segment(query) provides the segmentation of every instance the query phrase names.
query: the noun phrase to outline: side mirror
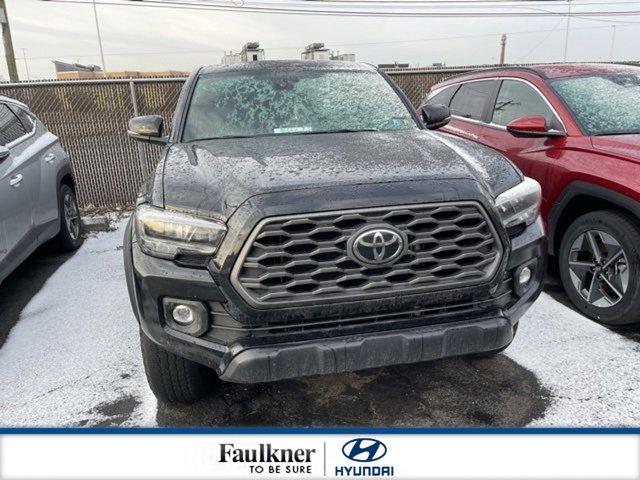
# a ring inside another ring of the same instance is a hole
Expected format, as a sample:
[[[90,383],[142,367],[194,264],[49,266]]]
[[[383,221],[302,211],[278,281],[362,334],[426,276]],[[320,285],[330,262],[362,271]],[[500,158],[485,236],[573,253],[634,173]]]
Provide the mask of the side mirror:
[[[427,129],[434,130],[442,127],[449,123],[451,116],[449,108],[447,106],[440,104],[426,104],[421,107],[421,112],[423,121]]]
[[[9,157],[11,152],[10,151],[7,147],[3,146],[0,146],[0,161],[2,161]]]
[[[146,116],[141,116],[130,118],[128,125],[128,134],[130,138],[140,141],[162,144],[167,143],[168,139],[162,136],[163,132],[163,127],[164,121],[163,117],[156,115],[150,115]]]
[[[533,116],[529,117],[524,117],[511,121],[506,127],[507,131],[515,137],[522,138],[553,137],[565,136],[565,133],[561,131],[549,129],[546,119],[541,116]]]

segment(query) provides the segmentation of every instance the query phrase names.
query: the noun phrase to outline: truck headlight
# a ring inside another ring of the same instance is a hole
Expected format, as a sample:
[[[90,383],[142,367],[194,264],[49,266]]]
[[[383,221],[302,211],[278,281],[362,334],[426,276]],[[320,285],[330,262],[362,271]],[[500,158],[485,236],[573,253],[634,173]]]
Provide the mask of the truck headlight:
[[[503,224],[507,230],[512,230],[520,226],[526,227],[534,222],[537,218],[539,214],[541,201],[541,188],[538,182],[526,176],[523,182],[501,194],[497,197],[495,202]]]
[[[141,205],[136,209],[135,218],[136,231],[141,249],[149,255],[167,259],[175,259],[179,253],[206,255],[213,255],[225,236],[227,229],[223,222],[199,218],[192,215],[169,211],[147,205]]]

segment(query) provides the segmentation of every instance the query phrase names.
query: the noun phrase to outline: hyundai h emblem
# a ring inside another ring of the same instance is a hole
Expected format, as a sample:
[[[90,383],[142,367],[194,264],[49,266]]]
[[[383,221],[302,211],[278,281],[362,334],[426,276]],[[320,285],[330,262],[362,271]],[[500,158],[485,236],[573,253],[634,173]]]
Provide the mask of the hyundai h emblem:
[[[356,438],[344,444],[342,451],[344,456],[351,460],[358,462],[372,462],[380,459],[386,455],[387,451],[385,444],[378,440],[371,438]]]
[[[407,242],[406,237],[403,233],[391,226],[380,226],[378,227],[369,227],[354,234],[349,242],[347,246],[349,255],[358,262],[367,265],[380,265],[389,263],[399,258],[405,251],[407,247]]]

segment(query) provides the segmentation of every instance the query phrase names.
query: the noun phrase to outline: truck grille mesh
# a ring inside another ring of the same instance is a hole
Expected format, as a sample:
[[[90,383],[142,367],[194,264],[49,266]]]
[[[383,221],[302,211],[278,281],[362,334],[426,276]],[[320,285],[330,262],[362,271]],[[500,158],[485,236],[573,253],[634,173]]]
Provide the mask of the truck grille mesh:
[[[480,205],[474,202],[459,202],[352,210],[268,218],[259,223],[249,238],[238,259],[232,273],[232,284],[249,303],[266,306],[301,304],[330,300],[350,300],[362,297],[453,288],[486,282],[492,278],[498,268],[502,255],[501,243],[488,217]],[[407,237],[408,247],[405,253],[392,264],[379,266],[363,266],[352,259],[347,253],[347,243],[352,236],[367,226],[393,226]]]

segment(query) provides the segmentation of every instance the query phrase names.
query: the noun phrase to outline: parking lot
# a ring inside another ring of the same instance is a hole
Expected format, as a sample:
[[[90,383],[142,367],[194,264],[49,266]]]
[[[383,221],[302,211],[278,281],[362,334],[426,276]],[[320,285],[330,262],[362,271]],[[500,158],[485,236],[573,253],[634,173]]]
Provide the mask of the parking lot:
[[[423,426],[599,426],[640,425],[640,334],[632,332],[615,332],[595,324],[569,308],[559,288],[551,285],[523,319],[516,340],[505,353],[490,359],[456,358],[421,364],[247,386],[231,384],[189,408],[158,405],[146,384],[139,351],[137,325],[128,302],[122,262],[122,236],[126,218],[114,219],[112,231],[92,233],[82,248],[72,256],[60,256],[43,248],[4,282],[0,307],[0,426],[217,426],[306,426],[310,425]]]

